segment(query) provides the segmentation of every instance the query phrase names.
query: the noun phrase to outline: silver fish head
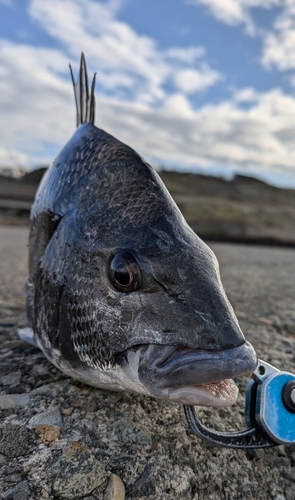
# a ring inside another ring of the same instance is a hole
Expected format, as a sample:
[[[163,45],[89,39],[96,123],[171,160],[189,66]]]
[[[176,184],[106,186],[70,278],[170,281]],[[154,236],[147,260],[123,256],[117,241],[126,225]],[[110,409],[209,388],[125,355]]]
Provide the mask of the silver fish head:
[[[177,402],[208,406],[228,406],[237,399],[237,389],[230,378],[253,373],[257,362],[256,355],[251,345],[246,342],[233,310],[226,296],[221,282],[217,260],[212,251],[190,228],[156,172],[136,152],[93,124],[88,110],[86,117],[47,173],[38,190],[31,215],[30,254],[30,289],[29,304],[36,341],[53,363],[70,375],[95,386],[109,389],[130,391],[154,396]],[[85,62],[81,62],[85,80]],[[83,78],[80,73],[80,92]]]

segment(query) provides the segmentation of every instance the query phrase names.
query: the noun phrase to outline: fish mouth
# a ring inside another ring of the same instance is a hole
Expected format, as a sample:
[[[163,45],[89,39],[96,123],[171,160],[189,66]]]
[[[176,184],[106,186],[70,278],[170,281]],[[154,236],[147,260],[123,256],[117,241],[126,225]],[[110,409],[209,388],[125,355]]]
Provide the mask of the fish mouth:
[[[148,390],[151,395],[179,403],[203,406],[225,407],[230,406],[236,402],[238,395],[238,388],[231,378],[251,375],[257,366],[257,356],[250,342],[244,341],[240,346],[220,351],[203,350],[177,346],[171,346],[151,344],[132,347],[125,352],[124,369]]]
[[[170,388],[168,391],[167,399],[178,403],[211,407],[227,407],[232,405],[237,401],[239,390],[238,388],[232,379],[227,379],[219,381],[219,382],[193,386],[185,386],[177,388]]]

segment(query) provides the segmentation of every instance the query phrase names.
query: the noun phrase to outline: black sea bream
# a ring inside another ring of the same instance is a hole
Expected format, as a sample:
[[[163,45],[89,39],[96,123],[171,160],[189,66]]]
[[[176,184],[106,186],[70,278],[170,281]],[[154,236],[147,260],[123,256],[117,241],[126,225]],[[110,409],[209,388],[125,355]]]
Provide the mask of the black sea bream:
[[[29,249],[28,312],[36,343],[54,365],[73,377],[94,386],[111,390],[130,391],[183,403],[208,406],[228,406],[235,402],[238,390],[230,378],[251,373],[256,367],[256,353],[245,339],[221,283],[217,260],[212,251],[189,227],[158,175],[134,150],[94,125],[94,80],[89,93],[85,60],[82,54],[79,81],[74,85],[77,110],[77,130],[43,178],[32,207]]]

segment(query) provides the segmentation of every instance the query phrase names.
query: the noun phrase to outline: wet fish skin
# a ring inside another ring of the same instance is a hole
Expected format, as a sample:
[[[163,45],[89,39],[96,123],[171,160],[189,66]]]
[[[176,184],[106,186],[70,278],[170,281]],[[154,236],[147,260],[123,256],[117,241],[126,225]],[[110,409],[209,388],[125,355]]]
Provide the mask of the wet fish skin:
[[[217,260],[211,249],[191,230],[156,172],[132,149],[87,121],[81,124],[46,174],[38,190],[31,214],[31,226],[29,248],[29,277],[28,308],[36,341],[52,362],[71,375],[93,385],[114,389],[128,390],[161,396],[162,379],[158,388],[159,365],[162,357],[168,364],[171,347],[178,347],[180,358],[186,349],[191,349],[193,354],[187,366],[189,375],[184,377],[186,385],[215,382],[229,372],[229,365],[233,366],[233,377],[255,370],[256,357],[253,349],[246,343],[233,310],[226,296],[221,282]],[[113,281],[111,270],[113,257],[122,255],[123,262],[130,253],[134,261],[134,274],[138,273],[140,288],[126,293],[119,289]],[[154,382],[147,387],[140,379],[140,373],[146,373],[148,346],[157,346],[153,350],[159,362],[150,363],[150,378]],[[205,377],[198,373],[198,364],[204,351],[218,353]],[[238,354],[238,362],[234,365],[233,352]],[[169,369],[165,375],[169,380]]]

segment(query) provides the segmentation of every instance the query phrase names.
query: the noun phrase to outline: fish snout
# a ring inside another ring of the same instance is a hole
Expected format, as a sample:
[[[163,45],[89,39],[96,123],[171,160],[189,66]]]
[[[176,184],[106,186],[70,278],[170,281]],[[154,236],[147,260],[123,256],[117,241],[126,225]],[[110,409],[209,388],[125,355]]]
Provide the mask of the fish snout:
[[[128,354],[131,364],[136,358],[138,379],[147,388],[151,395],[181,403],[192,404],[204,406],[228,406],[236,402],[238,390],[231,378],[249,375],[255,370],[257,363],[257,356],[250,342],[244,341],[241,345],[220,351],[215,351],[189,348],[180,346],[167,346],[153,344],[132,348]]]

